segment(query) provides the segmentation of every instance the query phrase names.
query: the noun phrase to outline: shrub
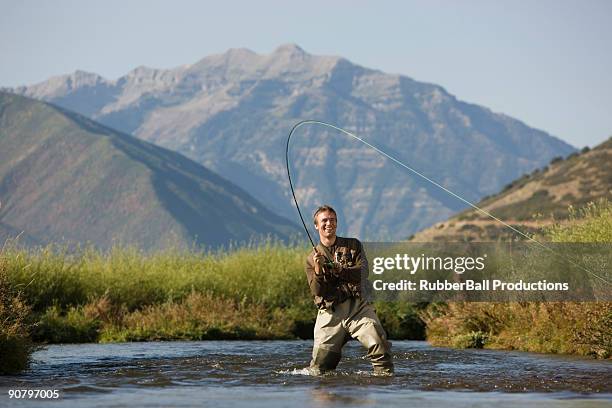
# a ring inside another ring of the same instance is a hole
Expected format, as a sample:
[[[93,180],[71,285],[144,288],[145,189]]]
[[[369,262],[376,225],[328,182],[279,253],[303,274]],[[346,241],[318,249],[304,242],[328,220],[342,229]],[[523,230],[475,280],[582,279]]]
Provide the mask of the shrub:
[[[5,260],[1,251],[0,254],[0,374],[12,374],[20,372],[28,368],[31,360],[31,355],[37,348],[33,343],[29,335],[30,327],[27,322],[29,317],[30,309],[19,294],[10,284],[7,276]]]
[[[473,331],[468,333],[456,336],[453,340],[453,346],[456,348],[466,349],[467,348],[483,348],[489,337],[487,334],[480,331]]]
[[[427,338],[433,345],[459,347],[486,347],[550,353],[567,353],[585,355],[601,358],[612,358],[612,302],[516,302],[504,303],[482,302],[455,302],[446,304],[432,304],[419,314],[427,326]],[[612,204],[605,199],[596,203],[591,203],[578,210],[569,208],[570,220],[569,224],[556,224],[546,230],[546,237],[553,242],[612,242]]]

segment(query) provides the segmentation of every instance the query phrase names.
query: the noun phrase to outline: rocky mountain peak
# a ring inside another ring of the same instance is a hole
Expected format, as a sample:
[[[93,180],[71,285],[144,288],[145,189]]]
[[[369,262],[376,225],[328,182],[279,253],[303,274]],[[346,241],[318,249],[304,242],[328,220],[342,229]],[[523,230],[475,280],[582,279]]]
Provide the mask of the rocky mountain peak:
[[[141,65],[132,70],[128,72],[127,76],[130,77],[152,76],[157,70],[144,66]]]
[[[306,52],[299,46],[293,43],[286,43],[288,44],[283,44],[278,47],[273,51],[273,55],[279,56],[282,55],[300,56],[301,57],[305,55],[311,55]]]
[[[255,52],[247,48],[242,47],[240,48],[230,48],[224,55],[233,57],[237,58],[244,57],[251,57],[257,55]]]
[[[97,74],[81,70],[77,70],[72,73],[53,77],[43,82],[30,86],[24,86],[13,89],[1,89],[39,99],[51,98],[71,92],[80,88],[89,87],[95,87],[101,84],[108,84],[109,82],[101,76]]]
[[[108,126],[183,153],[223,174],[280,214],[294,216],[295,212],[287,192],[282,147],[288,129],[302,118],[318,118],[351,129],[394,152],[420,171],[471,201],[494,192],[507,182],[546,163],[553,157],[571,154],[573,147],[549,135],[480,106],[463,102],[439,86],[363,67],[341,57],[309,54],[296,44],[283,44],[270,53],[259,54],[242,47],[206,57],[195,64],[168,70],[153,70],[141,66],[131,73],[137,77],[125,76],[106,89],[86,87],[81,91],[34,92],[39,85],[17,91],[46,100],[96,119]],[[316,162],[295,163],[304,176],[295,175],[299,194],[308,194],[303,200],[305,209],[321,201],[329,202],[352,219],[350,232],[365,237],[400,238],[449,216],[463,207],[455,200],[398,172],[387,162],[377,159],[376,163],[349,159],[368,157],[368,151],[335,138],[322,140],[313,137],[302,141],[300,157],[309,157],[314,150],[325,148],[334,153]],[[328,174],[346,174],[349,165],[360,175],[354,183],[341,178],[328,178]]]
[[[66,79],[72,83],[74,87],[85,86],[92,86],[97,84],[101,82],[105,82],[106,80],[98,74],[85,71],[81,70],[77,70]]]

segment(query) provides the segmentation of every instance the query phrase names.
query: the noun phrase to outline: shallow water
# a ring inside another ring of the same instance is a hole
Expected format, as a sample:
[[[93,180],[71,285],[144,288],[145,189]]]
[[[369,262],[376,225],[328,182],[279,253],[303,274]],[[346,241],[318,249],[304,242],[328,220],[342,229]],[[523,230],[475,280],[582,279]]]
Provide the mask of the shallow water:
[[[407,405],[456,407],[463,406],[548,406],[589,407],[612,406],[612,362],[527,353],[480,350],[456,350],[432,347],[423,342],[393,341],[396,371],[395,377],[376,377],[372,375],[362,347],[356,342],[349,343],[336,373],[320,377],[309,376],[305,367],[309,361],[312,341],[203,341],[104,344],[53,345],[35,354],[35,361],[30,371],[19,376],[0,377],[0,406],[47,406],[103,407],[140,406],[281,407],[295,405],[319,407],[369,406],[402,407]],[[8,389],[42,389],[59,389],[59,399],[8,399]]]

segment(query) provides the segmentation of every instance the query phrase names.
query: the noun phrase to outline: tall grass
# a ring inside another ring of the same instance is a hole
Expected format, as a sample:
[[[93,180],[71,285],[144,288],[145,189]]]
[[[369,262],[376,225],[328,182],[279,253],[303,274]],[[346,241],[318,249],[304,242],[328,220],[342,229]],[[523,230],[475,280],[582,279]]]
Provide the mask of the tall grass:
[[[523,302],[501,303],[482,302],[478,303],[458,302],[446,304],[431,304],[421,315],[427,326],[427,339],[435,345],[465,348],[469,347],[478,348],[483,347],[553,353],[567,353],[593,356],[600,358],[612,358],[612,302]],[[612,242],[612,203],[604,200],[577,210],[570,208],[570,223],[556,224],[545,231],[545,237],[553,242]]]
[[[29,337],[30,326],[28,319],[30,312],[29,306],[25,303],[17,290],[13,287],[9,283],[5,259],[0,249],[0,374],[11,374],[19,372],[29,367],[31,354],[36,348]]]
[[[268,242],[260,245],[235,249],[230,252],[201,252],[174,249],[148,254],[133,248],[114,248],[105,253],[89,248],[71,253],[53,246],[28,251],[17,247],[6,248],[4,258],[11,287],[21,287],[23,296],[39,321],[33,336],[36,341],[65,342],[192,338],[290,338],[298,321],[311,319],[315,314],[303,273],[304,248]],[[283,315],[290,316],[293,320],[281,329],[276,322],[285,319]]]
[[[26,250],[16,247],[6,248],[4,256],[11,286],[22,288],[23,297],[32,309],[32,315],[37,324],[32,334],[34,341],[54,342],[125,341],[187,339],[266,339],[311,338],[316,312],[306,281],[304,270],[305,257],[309,249],[302,246],[288,246],[272,242],[238,248],[225,252],[171,249],[154,253],[146,253],[133,248],[116,247],[105,253],[89,248],[72,252],[51,246],[35,250]],[[389,327],[389,336],[398,338],[423,338],[423,323],[409,304],[381,307],[380,317]]]
[[[200,252],[175,249],[149,254],[133,248],[116,247],[107,252],[100,252],[90,248],[72,253],[67,252],[51,246],[32,251],[9,247],[5,252],[8,273],[12,284],[24,286],[23,294],[37,313],[51,306],[67,307],[80,305],[105,296],[111,303],[125,306],[129,312],[152,304],[183,299],[193,290],[204,292],[241,302],[280,307],[295,306],[295,302],[306,303],[303,299],[308,292],[302,283],[303,271],[304,249],[271,243],[253,247],[239,248],[229,252]]]
[[[311,337],[316,313],[306,281],[303,267],[308,248],[267,242],[222,252],[170,249],[154,253],[146,253],[136,249],[117,247],[105,252],[89,248],[72,251],[53,246],[32,250],[8,245],[0,253],[0,373],[15,372],[26,368],[35,346],[32,341],[55,342],[79,342],[190,339],[278,339]],[[423,338],[423,319],[427,324],[427,337],[434,344],[461,347],[485,347],[593,355],[608,359],[612,354],[612,305],[608,303],[546,303],[525,302],[521,303],[464,303],[434,304],[419,312],[408,303],[377,304],[378,313],[391,338]],[[612,242],[612,204],[601,202],[578,210],[570,209],[570,224],[557,224],[545,232],[549,240],[556,242]]]

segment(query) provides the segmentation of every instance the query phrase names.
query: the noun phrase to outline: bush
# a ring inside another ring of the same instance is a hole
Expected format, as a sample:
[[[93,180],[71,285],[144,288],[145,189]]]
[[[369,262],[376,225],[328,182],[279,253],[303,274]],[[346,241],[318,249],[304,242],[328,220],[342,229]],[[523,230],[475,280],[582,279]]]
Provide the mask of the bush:
[[[5,260],[1,251],[0,253],[0,374],[15,374],[28,368],[31,361],[31,355],[37,348],[33,343],[29,335],[30,327],[27,322],[29,317],[30,309],[19,294],[10,284],[7,276]]]
[[[478,349],[483,348],[489,337],[488,335],[480,331],[473,331],[466,334],[456,336],[453,340],[453,346],[456,348],[466,349],[467,348],[476,348]]]
[[[559,156],[555,156],[557,157],[552,158],[550,162],[550,164],[553,164],[558,163],[562,161],[563,161],[563,157]]]
[[[418,306],[411,303],[398,301],[393,303],[385,302],[377,302],[375,306],[378,316],[382,324],[386,331],[389,338],[396,339],[425,340],[425,324],[418,314]]]
[[[427,340],[438,346],[514,349],[536,352],[575,354],[604,358],[612,358],[612,302],[516,302],[504,303],[482,302],[454,302],[446,304],[432,304],[419,313],[427,326]],[[604,200],[597,203],[591,203],[579,210],[569,209],[570,219],[569,224],[557,224],[546,230],[546,237],[553,242],[612,242],[612,204],[608,201]]]
[[[100,321],[94,317],[85,315],[82,307],[72,307],[65,313],[56,305],[47,309],[40,319],[33,333],[33,340],[54,343],[68,343],[95,342],[98,338],[98,331],[100,327]]]

